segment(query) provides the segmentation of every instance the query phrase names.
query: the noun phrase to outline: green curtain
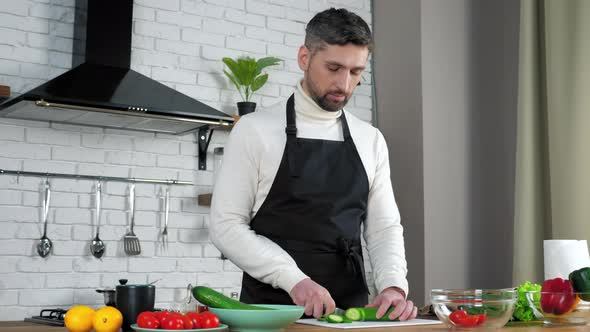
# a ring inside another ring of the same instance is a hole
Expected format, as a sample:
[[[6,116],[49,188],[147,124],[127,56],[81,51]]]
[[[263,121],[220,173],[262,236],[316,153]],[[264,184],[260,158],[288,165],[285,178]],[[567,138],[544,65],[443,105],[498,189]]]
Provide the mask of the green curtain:
[[[521,0],[521,9],[517,143],[515,191],[514,259],[513,278],[516,285],[526,280],[539,282],[543,281],[543,239],[587,239],[590,243],[590,18],[590,0]]]

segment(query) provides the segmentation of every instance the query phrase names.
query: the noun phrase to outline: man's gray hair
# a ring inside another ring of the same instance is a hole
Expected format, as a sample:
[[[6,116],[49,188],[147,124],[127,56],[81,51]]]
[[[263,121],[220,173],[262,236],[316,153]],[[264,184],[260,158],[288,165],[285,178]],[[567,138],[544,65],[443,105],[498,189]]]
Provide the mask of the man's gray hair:
[[[349,43],[356,45],[368,47],[369,53],[372,52],[374,45],[372,34],[368,24],[358,15],[343,8],[338,9],[330,8],[315,15],[309,22],[306,27],[305,45],[313,54],[319,50],[323,49],[328,45],[345,45]]]

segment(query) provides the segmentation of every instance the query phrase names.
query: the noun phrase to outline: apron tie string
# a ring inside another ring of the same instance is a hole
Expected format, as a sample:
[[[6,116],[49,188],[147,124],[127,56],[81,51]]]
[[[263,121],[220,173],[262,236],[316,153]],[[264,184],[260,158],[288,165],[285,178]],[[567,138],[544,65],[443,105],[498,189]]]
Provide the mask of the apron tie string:
[[[353,273],[356,277],[362,280],[365,289],[367,293],[370,293],[366,280],[365,270],[362,258],[362,248],[359,241],[351,240],[343,238],[339,238],[339,249],[340,253],[346,257],[347,261],[347,269]]]
[[[292,112],[287,112],[286,126],[285,130],[287,138],[286,147],[287,155],[287,159],[289,167],[289,173],[291,177],[299,177],[301,172],[301,167],[297,158],[300,154],[300,148],[296,138],[297,131],[295,113],[294,111]],[[287,108],[294,110],[294,94],[287,100]]]

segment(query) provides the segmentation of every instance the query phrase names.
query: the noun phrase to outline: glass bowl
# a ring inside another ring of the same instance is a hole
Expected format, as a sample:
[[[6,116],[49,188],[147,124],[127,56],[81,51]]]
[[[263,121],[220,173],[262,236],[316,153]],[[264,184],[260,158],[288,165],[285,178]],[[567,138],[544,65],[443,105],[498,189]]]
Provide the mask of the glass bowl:
[[[590,322],[590,302],[584,300],[590,300],[590,292],[582,293],[583,292],[567,293],[535,291],[530,291],[526,293],[527,301],[536,318],[543,321],[547,325],[585,325]]]
[[[514,306],[517,299],[517,294],[516,290],[512,288],[506,289],[435,289],[431,291],[431,300],[435,313],[440,320],[446,324],[449,329],[467,329],[471,330],[476,329],[493,329],[502,328],[510,319],[514,310]]]

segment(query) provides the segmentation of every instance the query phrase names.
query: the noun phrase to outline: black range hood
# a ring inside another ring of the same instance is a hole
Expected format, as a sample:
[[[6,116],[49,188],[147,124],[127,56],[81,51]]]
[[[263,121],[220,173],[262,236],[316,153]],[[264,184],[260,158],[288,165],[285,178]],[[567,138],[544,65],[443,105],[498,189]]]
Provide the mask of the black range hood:
[[[133,0],[78,0],[76,4],[76,20],[74,42],[74,68],[40,86],[0,104],[0,117],[47,121],[70,124],[174,134],[185,134],[204,126],[215,127],[230,127],[234,124],[232,117],[133,70],[130,70]]]

